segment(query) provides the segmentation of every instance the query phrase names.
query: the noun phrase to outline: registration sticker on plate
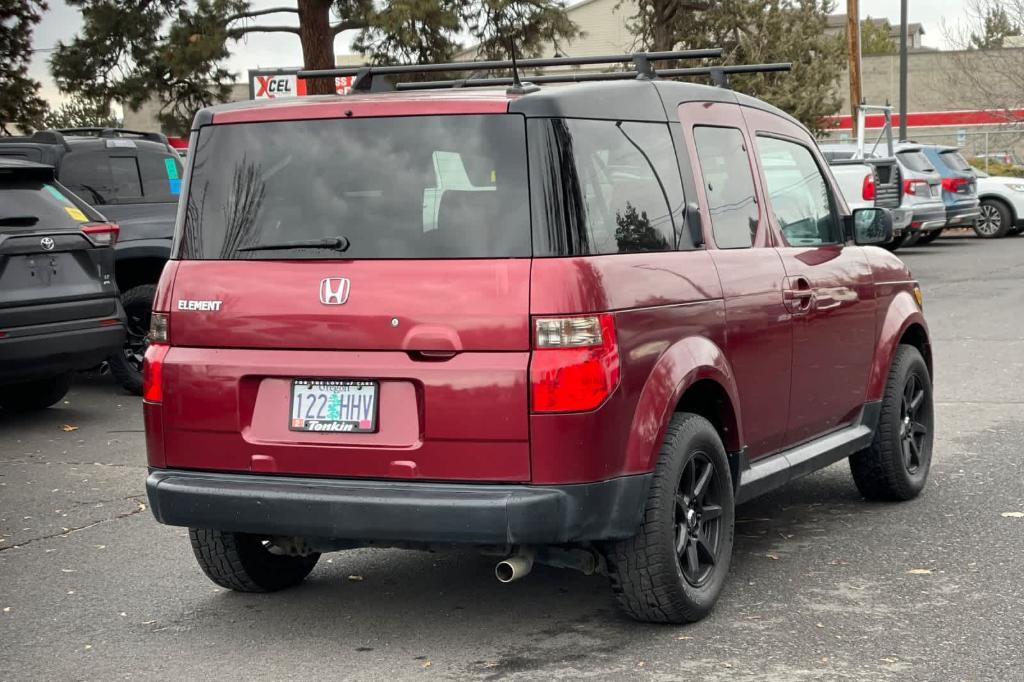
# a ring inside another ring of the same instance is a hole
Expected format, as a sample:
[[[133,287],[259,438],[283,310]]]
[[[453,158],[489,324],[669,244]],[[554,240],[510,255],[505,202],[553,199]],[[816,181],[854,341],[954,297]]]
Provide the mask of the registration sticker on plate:
[[[378,385],[377,381],[332,379],[303,379],[292,380],[289,429],[293,431],[312,432],[329,432],[366,433],[375,432],[377,428],[377,411]]]

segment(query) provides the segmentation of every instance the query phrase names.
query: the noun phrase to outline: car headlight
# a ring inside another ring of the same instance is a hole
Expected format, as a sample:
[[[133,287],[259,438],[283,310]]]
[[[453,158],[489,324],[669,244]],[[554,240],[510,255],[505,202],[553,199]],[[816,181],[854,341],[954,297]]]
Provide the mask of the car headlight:
[[[1005,186],[1014,191],[1020,192],[1024,192],[1024,184],[1009,184]]]

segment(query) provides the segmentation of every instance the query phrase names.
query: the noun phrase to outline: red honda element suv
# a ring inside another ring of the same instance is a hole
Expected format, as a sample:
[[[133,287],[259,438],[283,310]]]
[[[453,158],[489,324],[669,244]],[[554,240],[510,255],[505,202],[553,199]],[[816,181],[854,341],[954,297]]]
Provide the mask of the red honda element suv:
[[[728,89],[666,80],[679,70],[652,72],[649,62],[692,52],[632,56],[638,69],[592,76],[599,82],[548,85],[580,74],[539,76],[544,87],[501,79],[389,84],[381,77],[436,66],[362,68],[354,94],[223,105],[200,111],[194,121],[173,252],[158,287],[144,372],[149,501],[157,521],[188,528],[196,559],[215,584],[243,592],[275,591],[303,581],[322,553],[359,547],[472,545],[500,559],[495,572],[504,583],[527,574],[535,561],[607,574],[624,610],[639,620],[679,623],[706,616],[723,587],[733,546],[735,505],[845,458],[864,497],[909,500],[924,487],[933,449],[932,360],[919,287],[900,259],[872,245],[890,240],[892,224],[885,209],[848,210],[809,131],[781,110]],[[710,67],[712,77],[760,67]]]

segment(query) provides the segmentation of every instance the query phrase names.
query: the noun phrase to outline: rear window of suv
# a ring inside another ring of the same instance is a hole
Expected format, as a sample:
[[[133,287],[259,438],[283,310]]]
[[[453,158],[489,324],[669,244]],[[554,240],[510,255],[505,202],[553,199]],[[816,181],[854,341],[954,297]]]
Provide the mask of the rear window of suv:
[[[933,172],[934,169],[923,152],[915,150],[909,151],[897,152],[897,156],[900,162],[910,170],[918,172]]]
[[[274,122],[207,126],[198,133],[178,257],[188,259],[412,259],[529,257],[531,253],[530,215],[524,118],[517,115],[453,115]],[[316,247],[254,250],[247,247],[336,238],[347,238],[350,247],[343,253]]]
[[[954,150],[940,152],[939,157],[946,166],[953,170],[962,171],[971,170],[971,166],[958,151]]]
[[[86,223],[103,221],[102,217],[82,201],[57,184],[33,180],[0,180],[0,232],[21,231],[25,229],[76,229]]]

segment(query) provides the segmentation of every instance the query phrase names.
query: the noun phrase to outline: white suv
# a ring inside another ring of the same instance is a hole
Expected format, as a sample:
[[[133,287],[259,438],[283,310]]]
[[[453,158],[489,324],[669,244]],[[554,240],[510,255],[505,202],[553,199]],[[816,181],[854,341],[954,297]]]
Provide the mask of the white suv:
[[[1024,178],[990,176],[978,169],[977,189],[980,201],[980,217],[978,223],[978,232],[991,237],[1000,237],[1019,234],[1024,231]]]

